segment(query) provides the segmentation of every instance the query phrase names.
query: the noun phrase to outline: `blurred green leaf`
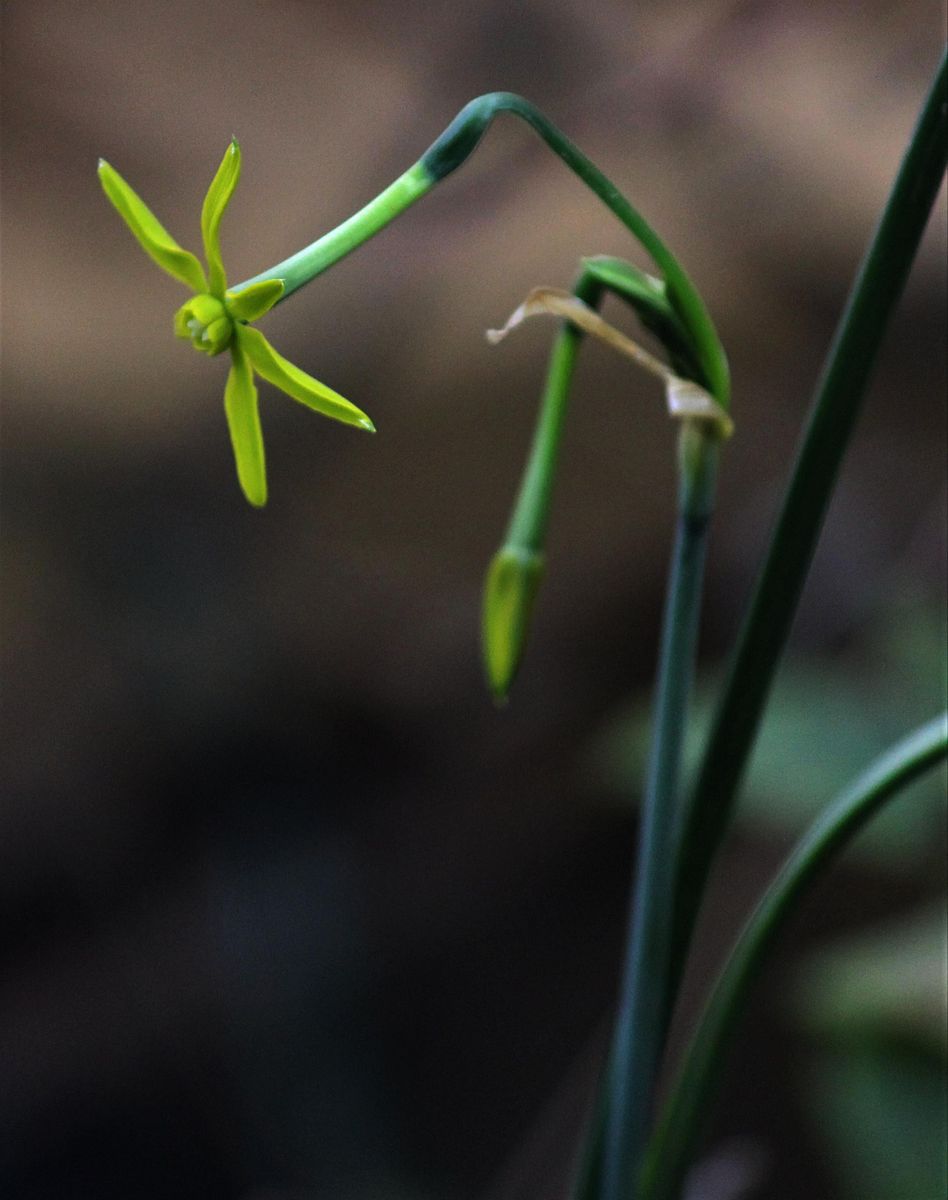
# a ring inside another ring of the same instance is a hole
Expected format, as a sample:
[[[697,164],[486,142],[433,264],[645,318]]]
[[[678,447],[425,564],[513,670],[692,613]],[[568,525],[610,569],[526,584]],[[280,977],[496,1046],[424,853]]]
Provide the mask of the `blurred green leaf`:
[[[826,1036],[846,1038],[881,1036],[916,1045],[918,1049],[945,1059],[948,1055],[948,914],[942,905],[827,948],[812,957],[803,970],[794,1006],[807,1026]]]
[[[823,1043],[805,1076],[805,1102],[828,1149],[842,1195],[857,1200],[921,1200],[948,1195],[948,1099],[944,1062],[948,1047],[948,1012],[946,1008],[946,914],[942,905],[821,951],[805,966],[793,1003],[798,1017]]]
[[[825,1054],[808,1072],[807,1104],[825,1141],[838,1179],[840,1200],[935,1200],[948,1194],[945,1160],[946,1122],[944,1073],[936,1063],[868,1044],[847,1053]]]
[[[737,819],[790,838],[801,832],[834,793],[907,727],[924,720],[945,702],[946,650],[943,610],[937,606],[907,600],[883,615],[879,628],[870,632],[864,643],[845,659],[790,658],[780,672],[752,760]],[[853,853],[894,869],[904,869],[930,849],[932,836],[942,821],[947,774],[940,769],[912,786],[910,801],[883,815],[855,842]],[[592,768],[602,783],[621,797],[636,795],[644,775],[651,717],[647,699],[641,699],[612,721],[594,746]],[[693,780],[721,681],[706,674],[699,682],[685,749],[686,787]]]

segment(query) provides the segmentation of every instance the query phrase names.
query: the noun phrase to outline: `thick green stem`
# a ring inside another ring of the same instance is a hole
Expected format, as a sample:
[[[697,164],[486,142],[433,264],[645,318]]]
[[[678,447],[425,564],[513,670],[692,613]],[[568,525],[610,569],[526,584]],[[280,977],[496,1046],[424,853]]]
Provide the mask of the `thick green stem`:
[[[821,814],[795,849],[749,919],[716,984],[689,1047],[650,1149],[644,1181],[643,1200],[677,1200],[720,1074],[730,1038],[742,1012],[749,991],[801,894],[884,804],[919,775],[944,758],[948,744],[948,714],[943,714],[913,733],[881,757]]]
[[[415,165],[355,215],[295,255],[234,287],[235,292],[252,283],[275,278],[284,279],[287,296],[369,239],[466,160],[498,113],[507,111],[523,119],[616,216],[648,252],[665,277],[670,300],[694,341],[695,349],[714,397],[728,410],[730,386],[727,362],[706,307],[684,269],[651,227],[603,173],[538,110],[521,96],[500,92],[479,97],[468,104]]]
[[[776,668],[785,644],[840,467],[857,418],[871,367],[891,314],[899,298],[941,183],[946,161],[946,61],[943,57],[886,207],[852,289],[817,389],[806,432],[717,710],[683,828],[676,894],[675,949],[669,994],[674,998],[711,866],[728,825]]]
[[[675,880],[674,836],[676,831],[680,762],[694,667],[708,527],[713,506],[718,447],[714,435],[695,423],[685,423],[680,436],[679,512],[661,644],[654,733],[645,789],[627,958],[609,1068],[607,1109],[603,1144],[601,1200],[627,1200],[634,1192],[651,1123],[655,1083],[667,1032],[669,1009],[667,993]]]

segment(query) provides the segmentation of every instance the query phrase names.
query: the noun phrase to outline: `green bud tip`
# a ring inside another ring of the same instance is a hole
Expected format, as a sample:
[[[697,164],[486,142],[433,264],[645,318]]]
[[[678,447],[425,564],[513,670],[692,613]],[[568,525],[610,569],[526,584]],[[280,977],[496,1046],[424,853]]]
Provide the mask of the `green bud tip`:
[[[174,315],[174,330],[177,337],[190,340],[196,350],[212,356],[219,354],[230,345],[233,335],[233,323],[225,308],[224,303],[216,297],[209,294],[198,294],[185,303]]]
[[[544,570],[544,556],[541,552],[518,546],[504,546],[495,555],[489,567],[485,583],[482,620],[482,635],[484,663],[490,689],[497,701],[504,702],[521,662],[535,599]]]

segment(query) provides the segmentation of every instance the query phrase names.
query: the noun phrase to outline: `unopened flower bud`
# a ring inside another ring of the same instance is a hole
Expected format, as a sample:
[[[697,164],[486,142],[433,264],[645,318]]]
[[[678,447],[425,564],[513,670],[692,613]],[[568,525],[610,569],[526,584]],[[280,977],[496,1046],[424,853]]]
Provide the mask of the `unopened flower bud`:
[[[535,598],[543,574],[544,554],[528,548],[508,545],[501,548],[494,557],[489,568],[485,584],[482,631],[484,660],[489,683],[494,696],[499,700],[505,699],[521,661]]]
[[[174,326],[176,336],[190,340],[195,349],[212,356],[220,353],[230,345],[233,333],[233,325],[221,300],[207,293],[196,295],[182,306],[175,315]]]

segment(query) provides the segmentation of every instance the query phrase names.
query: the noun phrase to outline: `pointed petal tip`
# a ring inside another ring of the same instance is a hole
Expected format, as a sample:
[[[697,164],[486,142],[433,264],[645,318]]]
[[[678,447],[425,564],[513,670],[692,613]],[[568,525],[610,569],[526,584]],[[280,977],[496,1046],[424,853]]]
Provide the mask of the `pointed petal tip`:
[[[376,427],[369,417],[363,417],[359,422],[359,427],[360,427],[371,433],[376,433],[377,431]]]
[[[249,488],[246,481],[238,477],[241,492],[250,506],[256,510],[264,508],[267,502],[268,496],[268,492],[265,482],[261,491],[252,486]]]

